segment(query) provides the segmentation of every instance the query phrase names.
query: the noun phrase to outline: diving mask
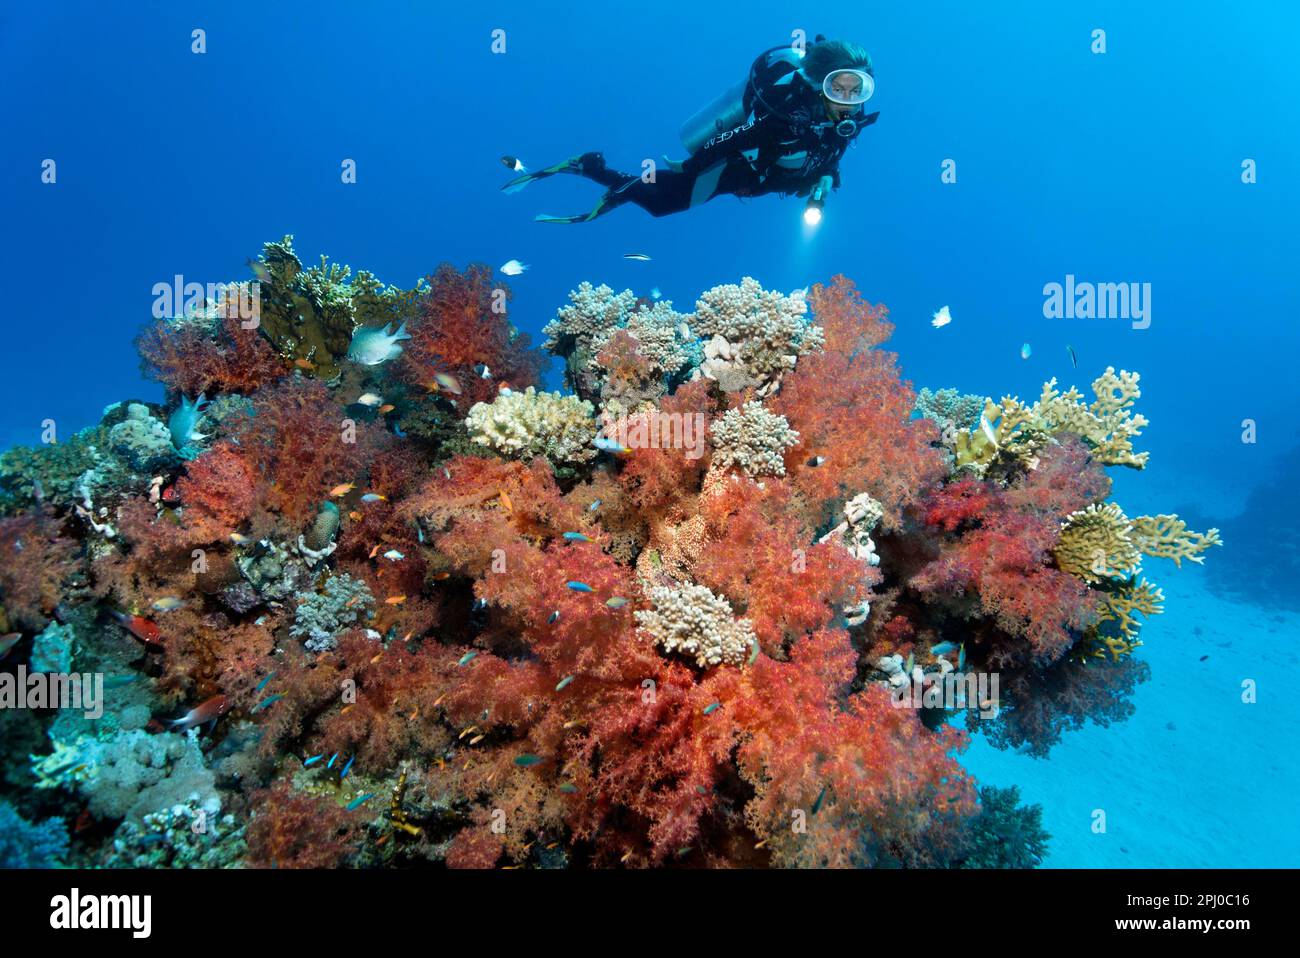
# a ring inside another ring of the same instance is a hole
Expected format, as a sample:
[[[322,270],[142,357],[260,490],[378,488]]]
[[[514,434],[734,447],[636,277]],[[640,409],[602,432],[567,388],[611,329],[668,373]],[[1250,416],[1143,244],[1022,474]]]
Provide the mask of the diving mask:
[[[859,106],[871,98],[874,92],[874,79],[868,72],[856,69],[840,69],[829,72],[823,80],[822,89],[823,95],[832,103],[843,106]]]

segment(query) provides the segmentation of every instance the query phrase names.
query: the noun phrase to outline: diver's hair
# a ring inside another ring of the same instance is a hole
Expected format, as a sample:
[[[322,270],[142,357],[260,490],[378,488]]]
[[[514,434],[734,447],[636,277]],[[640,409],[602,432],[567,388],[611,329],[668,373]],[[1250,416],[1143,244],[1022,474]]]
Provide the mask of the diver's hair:
[[[856,44],[839,40],[822,40],[809,47],[801,65],[802,71],[814,84],[819,86],[828,74],[836,70],[845,69],[859,69],[874,77],[871,59],[866,49]]]

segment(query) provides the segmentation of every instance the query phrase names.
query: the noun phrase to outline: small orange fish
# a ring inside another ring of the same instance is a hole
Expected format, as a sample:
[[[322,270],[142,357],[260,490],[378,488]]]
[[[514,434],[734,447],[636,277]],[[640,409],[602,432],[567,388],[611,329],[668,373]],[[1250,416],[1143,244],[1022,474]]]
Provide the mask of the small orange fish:
[[[376,846],[380,847],[384,845],[390,837],[389,834],[385,834],[376,842]]]
[[[414,720],[418,717],[419,713],[419,709],[415,707],[408,717],[408,720]]]
[[[355,510],[348,513],[349,518],[355,521],[360,521],[364,518],[363,514]]]
[[[370,664],[375,664],[382,659],[383,652],[378,653],[370,659]]]
[[[437,768],[441,769],[445,767],[446,763],[444,758],[439,757],[435,763]]]
[[[447,693],[442,693],[433,703],[434,708],[438,707],[445,697]]]
[[[378,553],[380,549],[380,545],[375,545],[370,552],[368,556],[369,559],[373,559]]]
[[[450,573],[445,571],[440,572],[436,573],[431,577],[436,581],[442,581],[450,578]]]
[[[360,600],[361,596],[356,596],[348,600],[345,604],[345,608],[350,608],[356,604]]]
[[[507,513],[513,513],[513,504],[508,494],[504,489],[499,494],[500,502]]]
[[[469,745],[472,746],[476,744],[486,736],[481,733],[472,738],[469,742]]]
[[[329,495],[332,497],[338,497],[343,496],[350,492],[355,488],[355,483],[348,483],[340,484],[331,489]]]
[[[620,863],[625,863],[633,856],[633,851],[629,850],[620,858]]]
[[[765,839],[758,843],[754,846],[755,850],[759,850],[766,846],[767,840]]]
[[[353,708],[353,704],[348,704],[341,709],[340,714],[347,714]]]
[[[546,848],[548,850],[552,850],[559,846],[560,842],[554,842],[547,845]]]
[[[459,739],[463,739],[465,735],[469,734],[478,730],[476,724],[475,726],[471,726],[463,731],[458,737]]]
[[[399,605],[405,602],[407,598],[406,595],[394,595],[385,599],[385,604],[394,605],[394,606]]]
[[[317,368],[315,364],[309,360],[302,358],[298,358],[294,360],[293,365],[298,368],[309,371],[315,370]]]
[[[392,411],[396,408],[394,404],[384,404],[378,408],[377,413],[380,414],[385,414]]]

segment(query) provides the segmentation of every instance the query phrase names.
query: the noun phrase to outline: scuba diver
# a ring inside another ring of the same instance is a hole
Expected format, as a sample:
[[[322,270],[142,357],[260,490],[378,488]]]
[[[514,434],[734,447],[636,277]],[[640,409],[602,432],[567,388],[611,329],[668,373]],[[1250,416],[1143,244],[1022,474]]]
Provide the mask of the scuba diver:
[[[873,69],[867,50],[851,43],[819,37],[804,52],[788,45],[767,50],[752,64],[747,79],[721,95],[683,124],[680,135],[690,157],[678,163],[667,159],[668,167],[640,177],[609,169],[601,152],[586,153],[542,170],[522,174],[501,188],[515,193],[534,181],[561,173],[583,176],[608,188],[591,212],[569,216],[536,216],[537,222],[572,223],[591,221],[629,202],[658,217],[680,212],[725,194],[744,198],[774,193],[810,197],[804,219],[816,223],[828,192],[840,186],[839,161],[861,130],[875,122],[879,113],[863,115],[862,108],[874,91]],[[523,168],[508,157],[514,169]]]

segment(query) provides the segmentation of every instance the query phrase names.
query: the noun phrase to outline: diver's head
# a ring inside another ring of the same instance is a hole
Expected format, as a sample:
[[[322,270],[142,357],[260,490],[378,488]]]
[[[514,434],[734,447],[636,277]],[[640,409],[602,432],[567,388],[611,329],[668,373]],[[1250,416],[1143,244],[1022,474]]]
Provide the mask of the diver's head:
[[[856,114],[874,91],[873,70],[869,54],[863,47],[846,41],[834,40],[821,40],[810,47],[801,65],[802,71],[812,84],[819,89],[829,117],[839,120]]]

